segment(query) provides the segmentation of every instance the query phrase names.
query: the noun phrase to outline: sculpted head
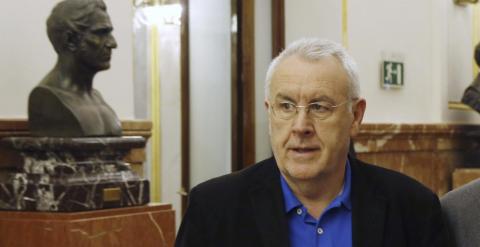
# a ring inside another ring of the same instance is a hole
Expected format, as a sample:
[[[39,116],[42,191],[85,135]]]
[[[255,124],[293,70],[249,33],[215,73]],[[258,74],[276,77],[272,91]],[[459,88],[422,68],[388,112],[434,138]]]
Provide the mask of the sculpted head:
[[[95,70],[104,70],[110,67],[111,50],[117,47],[117,43],[111,33],[113,29],[110,19],[106,11],[106,4],[101,0],[64,0],[56,5],[52,11],[47,21],[47,30],[48,36],[55,50],[59,54],[60,60],[64,57],[71,57],[76,64]]]
[[[54,7],[47,21],[47,28],[48,36],[58,56],[58,61],[54,67],[40,82],[32,91],[29,96],[28,113],[30,131],[33,135],[42,136],[69,137],[102,136],[120,136],[122,132],[120,121],[113,110],[103,99],[99,91],[95,90],[92,85],[94,76],[98,71],[109,69],[112,50],[118,46],[112,34],[113,26],[107,13],[105,3],[101,0],[62,0]]]
[[[332,41],[317,39],[302,39],[291,44],[276,58],[272,62],[267,73],[265,92],[265,104],[268,110],[270,134],[273,152],[280,170],[287,180],[301,180],[318,179],[333,173],[340,173],[345,164],[351,138],[358,133],[366,105],[365,99],[360,98],[357,71],[355,63],[342,46]]]

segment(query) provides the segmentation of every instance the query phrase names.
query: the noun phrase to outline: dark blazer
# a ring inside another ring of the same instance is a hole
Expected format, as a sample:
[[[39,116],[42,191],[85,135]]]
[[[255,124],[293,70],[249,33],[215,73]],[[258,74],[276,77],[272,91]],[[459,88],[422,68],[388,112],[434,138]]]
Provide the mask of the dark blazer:
[[[210,180],[199,185],[191,190],[188,207],[177,236],[175,247],[211,246],[220,247],[253,247],[257,246],[282,247],[289,246],[288,228],[280,182],[280,173],[274,159],[270,158],[244,170]],[[352,205],[352,227],[353,247],[399,247],[403,246],[420,247],[446,246],[446,235],[438,197],[424,186],[412,179],[399,173],[350,159],[352,175],[351,195]]]

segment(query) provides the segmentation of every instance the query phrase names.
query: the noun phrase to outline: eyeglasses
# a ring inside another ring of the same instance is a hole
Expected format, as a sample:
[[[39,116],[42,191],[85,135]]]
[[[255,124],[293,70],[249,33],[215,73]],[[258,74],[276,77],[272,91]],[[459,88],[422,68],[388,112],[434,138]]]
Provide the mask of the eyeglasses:
[[[289,120],[296,116],[300,108],[304,108],[308,115],[315,119],[322,120],[326,119],[331,116],[334,110],[339,107],[355,99],[351,99],[335,105],[325,101],[315,102],[309,104],[305,106],[298,106],[293,103],[286,101],[273,104],[271,108],[274,116],[285,120]]]

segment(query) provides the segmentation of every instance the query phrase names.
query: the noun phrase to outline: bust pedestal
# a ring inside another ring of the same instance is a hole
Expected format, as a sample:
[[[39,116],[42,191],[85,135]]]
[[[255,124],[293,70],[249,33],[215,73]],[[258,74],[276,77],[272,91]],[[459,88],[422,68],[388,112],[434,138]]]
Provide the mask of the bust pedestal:
[[[172,247],[174,243],[175,231],[174,212],[169,204],[152,205],[80,212],[68,213],[38,212],[4,211],[0,211],[0,246],[17,247],[27,247],[31,246],[40,247],[138,247]]]
[[[68,212],[143,205],[149,202],[149,185],[147,180],[140,177],[132,171],[129,164],[122,160],[131,149],[145,147],[145,138],[136,137],[67,138],[41,137],[7,137],[0,140],[1,146],[22,157],[18,164],[3,164],[0,173],[0,209],[7,210],[38,211],[55,211]]]

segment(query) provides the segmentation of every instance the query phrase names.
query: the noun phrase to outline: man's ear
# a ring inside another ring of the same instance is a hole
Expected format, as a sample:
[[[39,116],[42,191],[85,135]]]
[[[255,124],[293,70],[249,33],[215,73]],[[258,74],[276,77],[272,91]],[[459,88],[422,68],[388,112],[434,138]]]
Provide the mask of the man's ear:
[[[264,104],[265,108],[268,112],[269,107],[269,103],[266,98],[264,101]]]
[[[64,33],[64,35],[66,47],[69,51],[73,52],[77,50],[80,42],[80,38],[77,32],[71,31],[73,30],[69,30]]]
[[[361,125],[366,108],[366,100],[360,97],[352,107],[353,115],[354,119],[350,130],[350,135],[351,137],[355,137],[358,133],[360,129],[360,125]]]

